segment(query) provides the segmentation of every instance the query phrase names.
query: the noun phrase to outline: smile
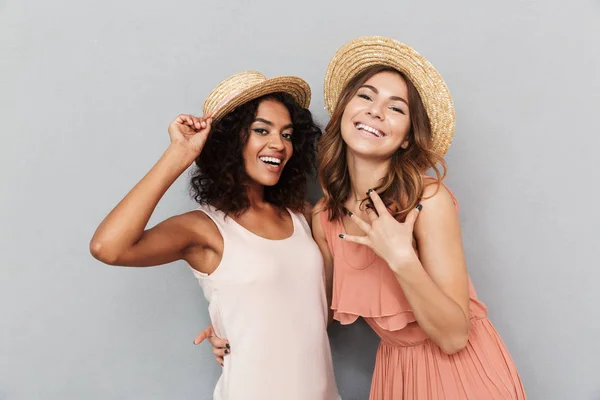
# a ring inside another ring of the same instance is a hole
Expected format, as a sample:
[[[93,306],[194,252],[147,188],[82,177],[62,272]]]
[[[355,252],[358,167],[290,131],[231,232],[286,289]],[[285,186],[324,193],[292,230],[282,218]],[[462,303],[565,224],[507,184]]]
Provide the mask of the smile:
[[[358,123],[355,125],[357,129],[365,131],[370,133],[376,136],[377,137],[385,137],[386,135],[385,133],[367,125],[360,123]]]
[[[262,156],[258,158],[265,163],[271,165],[278,166],[281,164],[282,160],[282,159],[274,157]]]

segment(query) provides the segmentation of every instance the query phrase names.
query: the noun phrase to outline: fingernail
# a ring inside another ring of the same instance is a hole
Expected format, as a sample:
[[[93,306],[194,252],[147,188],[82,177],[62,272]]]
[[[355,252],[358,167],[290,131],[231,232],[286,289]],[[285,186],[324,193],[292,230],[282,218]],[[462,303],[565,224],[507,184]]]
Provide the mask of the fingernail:
[[[416,207],[417,210],[420,211],[422,210],[422,205],[420,204],[419,203]]]
[[[369,189],[367,192],[367,195],[370,195],[371,192],[373,192],[373,189]]]
[[[343,234],[339,234],[339,236],[342,240],[343,239],[345,235]]]
[[[229,350],[227,349],[225,349],[224,353],[227,354],[229,354]]]
[[[230,349],[230,345],[228,343],[224,346],[228,349]]]

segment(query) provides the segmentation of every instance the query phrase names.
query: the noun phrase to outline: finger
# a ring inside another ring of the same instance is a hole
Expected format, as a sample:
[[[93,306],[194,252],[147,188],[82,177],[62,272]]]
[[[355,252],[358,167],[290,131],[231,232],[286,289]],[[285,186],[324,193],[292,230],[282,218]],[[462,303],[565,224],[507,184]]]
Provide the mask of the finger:
[[[385,205],[376,191],[370,188],[367,194],[371,199],[374,206],[379,216],[385,215],[386,213],[389,214],[389,212],[386,207]]]
[[[216,360],[223,368],[224,364],[224,358],[222,357],[215,357]]]
[[[415,208],[408,213],[406,218],[405,220],[405,224],[412,226],[413,226],[422,208],[422,204],[418,204]]]
[[[205,121],[210,118],[211,118],[214,112],[215,111],[210,111],[212,112],[209,112],[205,114],[200,118]]]
[[[226,348],[221,348],[223,349],[213,347],[212,350],[215,357],[224,357],[230,353],[230,350]]]
[[[177,122],[184,125],[189,126],[193,126],[193,123],[190,117],[190,115],[184,114],[180,114],[177,119]]]
[[[196,337],[193,342],[196,345],[200,344],[203,341],[208,338],[209,338],[214,335],[214,333],[212,325],[209,325],[209,326],[199,333]]]
[[[347,241],[351,242],[368,246],[370,246],[370,242],[367,236],[357,236],[344,234],[340,234],[339,237],[344,240]]]
[[[205,122],[205,127],[200,131],[204,133],[205,131],[207,134],[209,133],[212,126],[212,122],[213,122],[212,118],[208,118]]]
[[[199,120],[200,124],[198,129],[200,130],[205,129],[207,125],[207,121],[209,118],[210,117],[202,116],[204,117],[200,117]]]
[[[378,214],[377,213],[373,207],[367,207],[366,210],[367,216],[368,216],[370,221],[373,222],[378,218]]]
[[[230,346],[228,340],[213,336],[208,339],[211,344],[213,347],[230,349]]]
[[[206,127],[198,131],[194,132],[194,134],[191,138],[190,141],[195,145],[200,146],[200,148],[202,148],[206,142],[211,129],[211,119],[209,119],[206,123]]]
[[[184,114],[180,114],[176,119],[177,122],[181,124],[184,124],[186,121],[186,117],[188,116]]]
[[[201,123],[203,122],[202,119],[195,116],[191,116],[192,119],[194,124],[194,128],[198,130],[201,129]]]
[[[371,229],[370,225],[355,214],[348,210],[348,214],[353,222],[365,233],[368,234]]]

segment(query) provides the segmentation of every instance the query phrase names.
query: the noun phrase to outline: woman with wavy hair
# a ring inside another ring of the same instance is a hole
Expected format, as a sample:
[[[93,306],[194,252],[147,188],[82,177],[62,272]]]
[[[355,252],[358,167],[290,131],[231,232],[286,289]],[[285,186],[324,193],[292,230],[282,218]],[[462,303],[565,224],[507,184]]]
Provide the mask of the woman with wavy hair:
[[[333,317],[343,324],[350,324],[362,316],[381,339],[371,386],[370,400],[505,399],[525,399],[525,394],[517,371],[508,351],[487,316],[487,308],[478,299],[468,276],[462,243],[456,198],[442,182],[446,174],[446,165],[443,158],[453,137],[455,115],[451,96],[441,76],[429,62],[409,46],[384,37],[366,37],[353,40],[340,48],[329,64],[325,81],[325,102],[332,117],[318,145],[318,170],[324,197],[314,209],[313,234],[324,256],[331,287]],[[424,174],[430,170],[434,178]]]
[[[180,115],[169,125],[170,146],[151,170],[102,221],[90,243],[91,254],[99,260],[110,265],[144,267],[165,264],[178,260],[186,260],[198,280],[209,303],[209,312],[216,335],[227,337],[235,344],[233,350],[228,344],[215,355],[230,354],[223,363],[223,371],[214,392],[214,399],[307,399],[334,400],[339,398],[333,373],[329,344],[326,332],[327,310],[322,256],[311,236],[310,227],[302,212],[310,212],[305,203],[307,178],[314,170],[316,141],[321,133],[307,108],[310,101],[310,90],[306,82],[294,76],[268,79],[256,72],[246,72],[232,76],[217,86],[205,101],[203,117]],[[194,162],[196,166],[191,179],[192,195],[200,205],[199,209],[169,218],[148,230],[146,225],[160,199],[177,178]]]

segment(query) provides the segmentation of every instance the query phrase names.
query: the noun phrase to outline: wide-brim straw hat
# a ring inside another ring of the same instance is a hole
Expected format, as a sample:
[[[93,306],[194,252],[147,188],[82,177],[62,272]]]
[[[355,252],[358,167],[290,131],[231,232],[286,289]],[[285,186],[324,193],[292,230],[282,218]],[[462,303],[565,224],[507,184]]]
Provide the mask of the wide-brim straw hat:
[[[377,36],[357,38],[342,46],[335,54],[329,64],[326,74],[324,85],[325,105],[330,115],[332,115],[342,91],[352,78],[369,67],[380,65],[391,67],[401,72],[413,83],[421,98],[430,121],[432,132],[431,150],[443,156],[447,151],[453,138],[455,125],[455,112],[451,95],[442,77],[429,61],[409,46],[393,39]]]
[[[254,71],[247,71],[233,75],[217,85],[215,89],[209,94],[204,103],[203,110],[205,115],[212,111],[212,118],[216,121],[246,102],[250,101],[268,94],[279,92],[287,93],[292,96],[299,105],[304,108],[308,108],[310,104],[311,94],[309,85],[303,79],[293,76],[282,76],[268,79],[261,73]]]

